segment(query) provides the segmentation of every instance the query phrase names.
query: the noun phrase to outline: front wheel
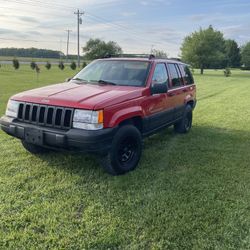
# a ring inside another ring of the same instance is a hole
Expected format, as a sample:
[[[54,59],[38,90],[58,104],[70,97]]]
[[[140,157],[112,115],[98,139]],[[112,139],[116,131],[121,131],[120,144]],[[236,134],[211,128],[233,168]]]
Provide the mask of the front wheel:
[[[121,127],[117,132],[113,140],[112,144],[111,149],[108,154],[101,158],[101,163],[107,173],[114,175],[119,175],[124,174],[135,169],[140,159],[142,150],[142,139],[140,131],[136,127],[132,125],[127,125]]]
[[[192,119],[193,115],[192,112],[193,110],[191,106],[189,105],[188,104],[185,108],[185,110],[183,116],[181,120],[175,124],[174,123],[174,128],[177,133],[188,133],[190,130],[192,126]]]

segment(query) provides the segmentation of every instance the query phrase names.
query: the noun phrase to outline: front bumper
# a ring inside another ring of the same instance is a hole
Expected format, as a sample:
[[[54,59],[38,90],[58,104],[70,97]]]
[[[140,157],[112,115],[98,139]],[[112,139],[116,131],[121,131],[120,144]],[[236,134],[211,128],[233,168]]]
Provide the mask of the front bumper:
[[[20,122],[15,119],[5,116],[0,119],[0,126],[3,131],[10,135],[20,139],[43,147],[66,150],[90,152],[103,154],[108,152],[110,150],[113,138],[117,130],[117,127],[113,128],[109,128],[100,130],[92,131],[77,129],[62,130],[53,128],[46,127],[25,123]]]

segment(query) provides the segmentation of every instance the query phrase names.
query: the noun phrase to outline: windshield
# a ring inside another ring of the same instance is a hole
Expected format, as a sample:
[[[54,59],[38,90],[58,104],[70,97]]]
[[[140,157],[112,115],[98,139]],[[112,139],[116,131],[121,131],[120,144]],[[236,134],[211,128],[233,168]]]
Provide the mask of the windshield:
[[[144,86],[148,74],[149,66],[149,62],[135,61],[128,61],[130,60],[125,61],[121,60],[98,60],[93,62],[86,67],[76,75],[73,79],[81,81],[85,81],[89,83],[98,84],[109,84],[123,86]]]

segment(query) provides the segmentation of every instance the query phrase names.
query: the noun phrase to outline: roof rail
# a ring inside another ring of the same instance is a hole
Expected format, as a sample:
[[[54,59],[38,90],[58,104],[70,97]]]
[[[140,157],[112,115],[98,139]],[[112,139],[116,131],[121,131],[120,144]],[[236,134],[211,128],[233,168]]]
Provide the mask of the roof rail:
[[[172,60],[182,62],[181,58],[169,58],[169,60]]]

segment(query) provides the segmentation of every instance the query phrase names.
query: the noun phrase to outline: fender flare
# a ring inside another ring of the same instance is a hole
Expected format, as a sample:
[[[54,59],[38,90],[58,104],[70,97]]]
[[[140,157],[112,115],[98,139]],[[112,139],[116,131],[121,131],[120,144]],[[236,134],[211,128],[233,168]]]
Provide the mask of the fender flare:
[[[110,126],[108,127],[114,127],[119,125],[122,121],[134,118],[135,117],[143,117],[143,112],[141,107],[139,106],[134,106],[136,107],[131,107],[120,110],[118,112],[114,113],[108,125]]]

